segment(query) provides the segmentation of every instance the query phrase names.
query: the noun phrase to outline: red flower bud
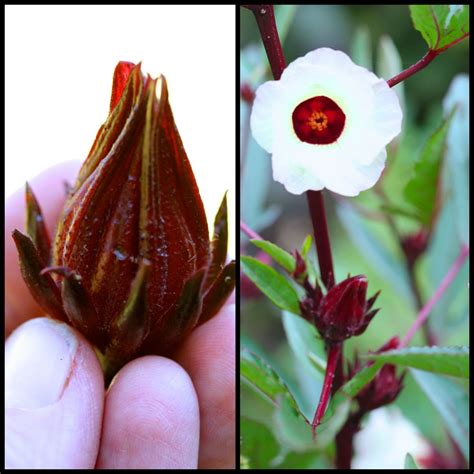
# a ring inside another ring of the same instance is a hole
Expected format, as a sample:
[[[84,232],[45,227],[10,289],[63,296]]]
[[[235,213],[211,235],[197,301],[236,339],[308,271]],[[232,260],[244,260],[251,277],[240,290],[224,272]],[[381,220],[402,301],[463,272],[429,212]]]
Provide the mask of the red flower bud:
[[[391,364],[384,364],[378,372],[374,379],[359,392],[356,397],[360,408],[363,412],[367,412],[391,403],[396,399],[403,387],[403,379],[405,374],[403,374],[399,377],[396,376],[396,367]]]
[[[366,276],[361,275],[348,278],[330,289],[313,311],[313,322],[325,340],[332,342],[340,342],[355,335],[360,335],[365,329],[378,310],[370,310],[378,295],[378,293],[366,302],[367,282]]]
[[[362,414],[393,402],[397,397],[403,387],[403,380],[405,373],[398,377],[396,375],[396,367],[391,364],[384,364],[379,370],[373,380],[368,384],[357,394],[356,398],[359,404],[360,410]],[[374,352],[378,354],[398,348],[400,342],[398,336],[394,336],[380,348]],[[353,377],[360,369],[360,363],[358,358],[356,357],[353,367],[349,367],[349,379]],[[366,366],[372,365],[375,361],[369,361]]]
[[[140,65],[122,62],[115,69],[109,116],[99,132],[64,207],[51,251],[39,206],[31,191],[27,187],[27,237],[16,230],[13,234],[19,254],[22,274],[33,295],[47,313],[70,323],[84,334],[103,353],[110,375],[132,358],[146,354],[168,354],[197,325],[207,320],[216,313],[234,287],[234,262],[225,265],[227,249],[227,213],[225,196],[216,217],[213,241],[209,241],[207,220],[195,180],[172,115],[165,78],[161,76],[156,79],[141,74]]]
[[[422,228],[421,230],[413,234],[408,235],[403,238],[401,242],[402,248],[405,254],[406,259],[409,267],[413,267],[417,260],[423,253],[426,249],[428,244],[428,232]]]

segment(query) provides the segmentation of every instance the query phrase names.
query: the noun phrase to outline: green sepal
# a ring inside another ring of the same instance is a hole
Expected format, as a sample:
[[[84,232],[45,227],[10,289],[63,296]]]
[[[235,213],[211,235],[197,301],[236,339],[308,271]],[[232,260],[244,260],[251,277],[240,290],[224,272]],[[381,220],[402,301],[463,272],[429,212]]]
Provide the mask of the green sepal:
[[[46,265],[49,265],[51,254],[51,243],[45,224],[43,214],[36,198],[31,188],[27,182],[26,184],[25,194],[26,202],[26,232],[31,239],[36,248],[39,255]]]
[[[212,285],[208,290],[204,297],[201,314],[199,320],[199,324],[202,324],[212,318],[220,310],[235,287],[236,273],[236,266],[235,261],[232,261],[224,267],[214,281]]]
[[[61,298],[59,290],[56,284],[50,275],[46,274],[42,275],[41,271],[45,268],[45,264],[31,239],[15,229],[12,234],[19,256],[19,263],[22,276],[33,297],[42,308],[51,316],[62,321],[67,322],[68,320],[62,308]]]
[[[204,268],[195,273],[185,282],[173,314],[167,316],[166,320],[159,333],[159,338],[167,345],[160,348],[160,351],[167,352],[175,347],[175,345],[187,335],[196,325],[200,316],[202,307],[202,289],[205,273]]]
[[[61,295],[63,308],[71,324],[78,330],[90,341],[99,347],[103,351],[105,343],[103,331],[100,330],[101,324],[88,291],[83,286],[81,276],[76,272],[65,267],[50,267],[44,271],[53,272],[62,276],[63,278],[61,285]]]
[[[211,244],[211,260],[204,285],[204,289],[207,289],[213,286],[225,263],[227,254],[228,236],[228,223],[227,200],[227,193],[226,191],[214,220],[214,227],[213,238]]]

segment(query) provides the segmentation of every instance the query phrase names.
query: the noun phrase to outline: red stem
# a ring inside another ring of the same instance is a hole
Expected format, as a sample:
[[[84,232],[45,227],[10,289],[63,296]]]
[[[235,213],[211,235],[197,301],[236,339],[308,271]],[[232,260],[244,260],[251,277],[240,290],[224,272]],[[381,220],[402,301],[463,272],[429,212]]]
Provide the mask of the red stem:
[[[320,422],[326,410],[328,404],[337,365],[341,351],[341,343],[329,345],[328,353],[327,366],[320,398],[312,424],[313,436],[314,438],[316,434],[316,429]]]
[[[325,211],[323,194],[322,191],[308,191],[306,194],[310,213],[312,221],[320,270],[322,280],[328,291],[335,283],[332,257],[329,234]]]
[[[464,245],[455,261],[444,277],[440,284],[428,302],[423,306],[414,322],[400,343],[399,348],[406,346],[419,328],[424,324],[433,308],[453,281],[460,270],[465,260],[469,254],[469,246]]]
[[[264,240],[260,235],[249,227],[245,222],[241,220],[240,223],[240,230],[247,235],[250,239],[257,240]]]
[[[465,33],[463,36],[440,48],[430,49],[419,61],[397,75],[387,81],[390,88],[396,85],[411,76],[415,74],[425,67],[436,57],[440,54],[461,41],[467,37],[469,37],[469,33]]]
[[[439,54],[439,50],[429,50],[419,61],[397,75],[387,81],[387,83],[391,88],[411,76],[415,74],[425,67]]]
[[[275,21],[273,5],[242,5],[251,10],[254,14],[266,52],[273,75],[276,80],[280,79],[282,73],[286,66],[285,60]]]

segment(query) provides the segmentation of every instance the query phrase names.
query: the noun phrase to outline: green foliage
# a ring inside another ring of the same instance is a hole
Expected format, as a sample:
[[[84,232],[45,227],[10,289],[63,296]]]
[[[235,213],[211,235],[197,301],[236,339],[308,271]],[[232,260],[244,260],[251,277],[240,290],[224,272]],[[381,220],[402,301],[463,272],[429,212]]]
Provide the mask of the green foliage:
[[[414,378],[427,397],[438,411],[452,437],[458,445],[466,460],[469,460],[469,394],[467,390],[455,382],[439,375],[413,369],[410,369]]]
[[[268,241],[262,240],[250,240],[254,245],[262,250],[270,256],[273,260],[284,268],[287,272],[292,273],[295,269],[296,264],[295,262],[295,258],[290,254],[276,245]]]
[[[278,307],[299,315],[299,305],[298,296],[295,290],[285,278],[271,267],[254,258],[242,255],[241,260],[242,270],[269,299]]]
[[[264,425],[256,421],[245,418],[240,418],[241,440],[241,455],[245,457],[249,469],[267,468],[271,462],[278,454],[280,449],[277,441],[274,437],[270,429]]]
[[[409,285],[407,272],[403,261],[391,255],[380,240],[371,232],[363,218],[358,214],[350,204],[342,203],[337,206],[337,214],[346,231],[348,236],[364,257],[378,274],[383,277],[404,300],[411,302],[413,301],[412,293]]]
[[[399,365],[451,376],[469,378],[469,347],[411,347],[409,348],[386,351],[380,354],[369,354],[367,358]]]
[[[299,413],[304,420],[304,416],[299,411],[298,406],[287,386],[280,377],[261,357],[244,350],[241,352],[240,361],[240,374],[248,383],[265,395],[274,403],[277,405],[281,404],[281,399],[286,399],[291,407]]]
[[[370,31],[366,25],[358,26],[353,36],[351,44],[351,53],[350,55],[352,59],[356,64],[366,68],[369,70],[372,70],[372,53],[370,35]]]
[[[309,233],[305,239],[302,245],[300,252],[302,257],[305,258],[307,255],[311,247],[312,243],[312,237]]]
[[[383,364],[383,363],[378,361],[368,367],[363,368],[353,377],[341,387],[340,391],[348,397],[355,397],[366,385],[372,381]]]
[[[429,226],[436,210],[439,178],[441,169],[441,165],[444,152],[444,146],[452,115],[452,113],[436,130],[430,137],[424,147],[419,158],[414,167],[415,174],[406,185],[404,194],[408,203],[412,205],[415,209],[421,224]]]
[[[378,76],[388,80],[400,73],[403,69],[403,65],[402,60],[395,44],[390,36],[383,34],[379,41],[377,55],[377,66],[376,71]],[[405,111],[405,106],[404,83],[402,82],[394,87],[394,89],[399,99],[403,111]]]
[[[405,460],[405,463],[404,468],[407,469],[419,469],[413,457],[410,453],[407,453]]]
[[[469,33],[469,5],[410,5],[410,10],[412,19],[415,29],[421,33],[429,48],[434,50],[441,49],[462,38]]]
[[[309,324],[306,320],[291,313],[283,312],[283,323],[288,342],[292,350],[299,362],[308,368],[308,376],[319,377],[324,373],[326,366],[326,353],[324,347],[324,343],[313,325]]]

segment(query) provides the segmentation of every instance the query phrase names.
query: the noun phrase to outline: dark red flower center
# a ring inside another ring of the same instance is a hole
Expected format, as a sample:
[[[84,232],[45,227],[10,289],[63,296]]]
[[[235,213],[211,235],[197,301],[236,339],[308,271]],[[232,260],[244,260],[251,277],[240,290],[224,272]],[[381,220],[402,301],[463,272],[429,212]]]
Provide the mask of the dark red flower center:
[[[330,144],[336,141],[339,137],[344,129],[346,117],[341,108],[330,98],[323,96],[317,96],[306,100],[299,104],[293,111],[292,118],[294,130],[299,139],[304,142],[312,144]]]

